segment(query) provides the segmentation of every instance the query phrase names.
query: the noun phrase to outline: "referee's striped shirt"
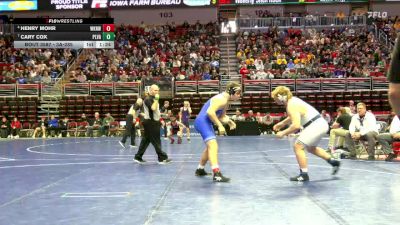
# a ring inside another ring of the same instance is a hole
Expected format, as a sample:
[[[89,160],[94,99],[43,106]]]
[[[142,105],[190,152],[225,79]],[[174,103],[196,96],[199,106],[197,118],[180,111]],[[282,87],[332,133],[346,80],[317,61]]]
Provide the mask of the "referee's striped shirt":
[[[160,110],[158,105],[158,107],[155,111],[151,110],[151,107],[155,100],[154,101],[154,96],[149,96],[145,98],[143,106],[144,112],[144,118],[145,120],[148,119],[155,121],[159,121],[160,119]]]

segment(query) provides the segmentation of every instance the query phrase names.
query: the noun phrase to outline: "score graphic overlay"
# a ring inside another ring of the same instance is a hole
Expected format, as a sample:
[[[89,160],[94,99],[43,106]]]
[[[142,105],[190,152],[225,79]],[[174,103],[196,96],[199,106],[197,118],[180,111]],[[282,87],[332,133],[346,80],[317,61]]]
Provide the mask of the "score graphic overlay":
[[[14,21],[14,29],[15,35],[14,48],[71,48],[75,49],[84,48],[99,48],[114,49],[115,29],[113,18],[16,18]]]

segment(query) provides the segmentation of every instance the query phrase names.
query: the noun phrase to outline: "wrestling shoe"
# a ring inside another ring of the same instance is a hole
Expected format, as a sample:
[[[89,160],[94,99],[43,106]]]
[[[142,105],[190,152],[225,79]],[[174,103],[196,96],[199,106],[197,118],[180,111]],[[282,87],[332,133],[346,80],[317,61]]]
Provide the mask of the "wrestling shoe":
[[[226,177],[223,176],[221,172],[217,172],[215,173],[214,173],[213,177],[213,181],[216,182],[229,182],[230,180],[230,178]]]
[[[195,174],[197,176],[206,176],[211,174],[209,173],[208,173],[204,170],[206,169],[196,169]]]
[[[178,138],[178,140],[177,144],[181,144],[182,142],[182,138]]]
[[[170,144],[174,144],[175,141],[172,137],[170,140]]]
[[[331,158],[331,159],[328,160],[328,162],[331,166],[332,164],[332,175],[335,175],[339,170],[340,165],[340,161],[336,159]]]
[[[309,178],[308,173],[301,173],[297,176],[293,177],[290,178],[290,182],[291,181],[305,182],[309,181]]]

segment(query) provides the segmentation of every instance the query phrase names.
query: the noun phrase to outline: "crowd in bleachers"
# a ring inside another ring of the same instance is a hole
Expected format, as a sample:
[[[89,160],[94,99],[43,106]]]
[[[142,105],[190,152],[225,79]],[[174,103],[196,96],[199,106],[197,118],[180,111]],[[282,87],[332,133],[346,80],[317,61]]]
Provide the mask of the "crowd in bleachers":
[[[42,83],[51,83],[53,78],[55,78],[65,71],[66,67],[76,56],[75,50],[67,49],[13,49],[12,44],[13,38],[9,36],[0,36],[0,84],[19,83],[19,84]]]
[[[400,31],[400,18],[398,17],[387,17],[385,18],[378,18],[374,20],[374,22],[378,29],[382,29],[388,36],[393,42],[396,39],[397,35]]]
[[[384,72],[389,64],[389,52],[374,36],[370,31],[365,29],[357,30],[343,26],[342,28],[327,29],[320,32],[311,29],[307,30],[293,29],[280,30],[273,28],[266,32],[256,31],[249,31],[240,32],[237,37],[237,57],[240,63],[238,70],[244,79],[300,78],[311,78],[328,77],[328,78],[355,77],[384,76]]]
[[[122,82],[135,81],[150,78],[166,78],[178,80],[204,80],[219,79],[219,65],[220,61],[219,38],[219,28],[217,23],[201,24],[198,22],[192,25],[185,23],[178,25],[174,23],[156,26],[150,26],[143,23],[139,26],[123,25],[119,26],[116,31],[115,49],[111,50],[94,50],[87,54],[83,59],[78,62],[79,66],[70,76],[70,81],[80,83],[89,81],[106,82]]]

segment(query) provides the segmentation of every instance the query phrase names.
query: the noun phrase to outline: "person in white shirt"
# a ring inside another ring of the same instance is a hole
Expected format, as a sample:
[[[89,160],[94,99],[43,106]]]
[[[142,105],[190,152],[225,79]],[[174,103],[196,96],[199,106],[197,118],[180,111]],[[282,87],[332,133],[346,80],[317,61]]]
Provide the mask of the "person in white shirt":
[[[367,111],[365,103],[361,102],[357,104],[357,113],[352,118],[349,128],[349,133],[346,137],[346,145],[348,146],[350,153],[350,158],[356,158],[355,143],[356,140],[368,141],[368,160],[375,160],[375,149],[376,137],[378,134],[378,128],[377,128],[375,115]]]
[[[231,119],[236,122],[237,121],[244,121],[245,119],[243,115],[241,113],[239,109],[237,109],[235,113],[236,114],[232,116]]]
[[[328,124],[331,124],[331,118],[329,114],[326,110],[322,110],[321,113],[322,117],[325,119]]]
[[[328,132],[329,126],[319,113],[314,107],[302,100],[296,97],[294,97],[289,88],[283,86],[279,86],[272,92],[271,96],[277,104],[285,107],[288,115],[288,117],[282,121],[274,125],[272,129],[276,132],[276,137],[279,138],[298,132],[303,126],[303,129],[300,133],[293,147],[300,170],[300,175],[290,178],[290,181],[298,181],[303,182],[309,180],[308,171],[308,165],[305,150],[327,161],[333,168],[332,173],[333,175],[337,173],[341,162],[335,159],[323,149],[317,146],[324,135]],[[291,124],[288,128],[284,129],[285,126]]]
[[[388,155],[385,161],[391,161],[397,157],[397,155],[393,152],[391,144],[395,141],[400,141],[400,121],[398,116],[395,116],[392,121],[390,127],[389,133],[383,133],[378,135],[377,138],[378,142],[382,145],[382,150]]]

